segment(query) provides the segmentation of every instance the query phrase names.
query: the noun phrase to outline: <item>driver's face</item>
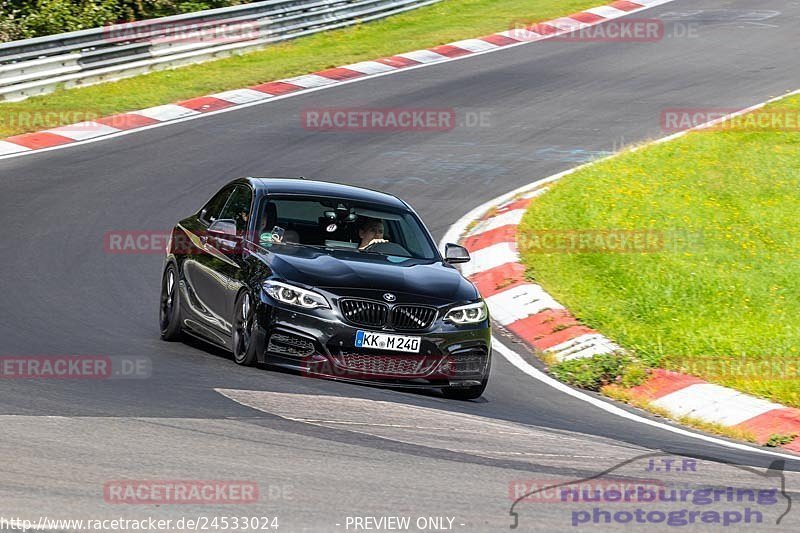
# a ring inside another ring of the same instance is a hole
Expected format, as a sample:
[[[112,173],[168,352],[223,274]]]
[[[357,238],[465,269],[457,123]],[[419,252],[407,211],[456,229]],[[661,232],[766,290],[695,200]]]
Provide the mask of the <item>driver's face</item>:
[[[371,225],[359,231],[359,235],[363,242],[369,242],[374,239],[383,239],[384,233],[384,228],[382,223]]]

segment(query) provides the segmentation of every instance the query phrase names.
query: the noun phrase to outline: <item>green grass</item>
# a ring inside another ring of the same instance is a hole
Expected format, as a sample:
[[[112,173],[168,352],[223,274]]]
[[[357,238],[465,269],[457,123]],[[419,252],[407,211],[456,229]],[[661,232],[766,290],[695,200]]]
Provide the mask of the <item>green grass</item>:
[[[793,434],[786,435],[784,434],[774,434],[770,436],[764,446],[771,447],[777,447],[789,444],[799,435]]]
[[[530,248],[522,252],[529,274],[589,325],[614,339],[648,365],[686,370],[714,382],[793,406],[800,406],[800,320],[800,131],[729,131],[723,130],[690,134],[671,142],[647,147],[586,168],[564,178],[532,204],[521,225],[520,248],[541,230],[650,230],[666,234],[665,247],[653,253],[543,253]],[[790,97],[770,108],[800,112],[800,97]],[[765,373],[741,363],[764,363],[775,370]]]
[[[303,38],[242,55],[168,71],[163,71],[124,80],[77,89],[63,90],[15,103],[0,103],[0,138],[16,134],[43,129],[40,121],[29,119],[39,113],[54,111],[64,114],[65,120],[49,120],[46,127],[75,122],[73,112],[106,115],[168,103],[230,89],[234,89],[363,60],[373,59],[509,29],[518,21],[530,23],[570,14],[605,2],[601,0],[446,0],[440,3],[383,20]]]
[[[605,386],[618,383],[625,387],[632,387],[643,383],[647,376],[646,370],[641,365],[628,356],[617,354],[603,354],[588,358],[574,359],[554,364],[550,366],[551,373],[560,380],[578,387],[594,391],[599,391]]]

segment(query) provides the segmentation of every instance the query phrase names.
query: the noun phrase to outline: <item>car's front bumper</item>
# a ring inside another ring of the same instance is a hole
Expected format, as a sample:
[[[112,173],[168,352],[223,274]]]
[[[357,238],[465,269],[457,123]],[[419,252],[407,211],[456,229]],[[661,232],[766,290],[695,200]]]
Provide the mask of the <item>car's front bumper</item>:
[[[455,326],[438,320],[429,331],[417,332],[399,332],[349,325],[331,313],[312,311],[308,312],[267,305],[259,307],[258,322],[264,337],[263,362],[297,370],[305,375],[372,383],[378,382],[400,387],[422,388],[441,387],[463,387],[479,385],[488,376],[491,354],[491,330],[488,320],[475,326]],[[355,335],[358,330],[372,331],[421,337],[419,354],[383,351],[355,347]]]

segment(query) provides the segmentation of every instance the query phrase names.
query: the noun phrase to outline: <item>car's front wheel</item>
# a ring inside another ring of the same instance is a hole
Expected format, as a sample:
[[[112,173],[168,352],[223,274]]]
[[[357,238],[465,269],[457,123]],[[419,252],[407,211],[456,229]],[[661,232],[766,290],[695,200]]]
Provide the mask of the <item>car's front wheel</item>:
[[[233,338],[232,338],[234,361],[238,364],[245,366],[253,366],[257,361],[257,355],[259,347],[259,339],[255,308],[251,295],[244,290],[238,297],[235,306],[235,314],[233,324]]]
[[[160,334],[162,339],[166,341],[178,341],[182,339],[182,334],[181,321],[182,323],[179,283],[179,278],[176,266],[170,263],[165,270],[162,279],[162,284],[160,302]]]

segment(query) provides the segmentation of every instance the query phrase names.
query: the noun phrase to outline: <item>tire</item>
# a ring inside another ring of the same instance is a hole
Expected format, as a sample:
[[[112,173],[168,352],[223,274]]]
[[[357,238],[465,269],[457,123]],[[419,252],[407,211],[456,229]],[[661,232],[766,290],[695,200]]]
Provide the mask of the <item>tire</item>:
[[[262,342],[260,342],[261,336],[258,330],[259,327],[256,318],[255,307],[252,302],[252,297],[247,291],[243,291],[238,295],[235,305],[232,339],[232,350],[235,362],[240,365],[245,366],[253,366],[257,361],[257,355]]]
[[[479,398],[484,392],[488,382],[488,378],[484,378],[480,385],[469,387],[448,387],[442,389],[442,393],[445,398],[456,400],[471,400]]]
[[[170,342],[180,341],[183,337],[181,323],[182,325],[181,301],[180,296],[179,277],[176,266],[172,263],[167,266],[162,277],[162,283],[159,312],[160,330],[160,335],[162,340]]]

